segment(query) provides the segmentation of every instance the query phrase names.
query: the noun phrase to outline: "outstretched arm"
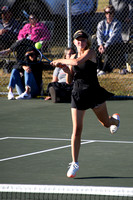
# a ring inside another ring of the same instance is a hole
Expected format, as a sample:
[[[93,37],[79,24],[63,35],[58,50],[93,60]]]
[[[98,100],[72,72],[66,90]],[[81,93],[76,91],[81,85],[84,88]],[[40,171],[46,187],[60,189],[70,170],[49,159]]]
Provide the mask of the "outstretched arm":
[[[92,60],[95,61],[96,55],[95,56],[95,51],[93,49],[89,49],[87,50],[80,56],[76,58],[70,59],[72,58],[68,59],[58,59],[51,62],[51,65],[57,67],[61,67],[62,69],[62,65],[69,65],[76,66],[81,64],[88,60]]]

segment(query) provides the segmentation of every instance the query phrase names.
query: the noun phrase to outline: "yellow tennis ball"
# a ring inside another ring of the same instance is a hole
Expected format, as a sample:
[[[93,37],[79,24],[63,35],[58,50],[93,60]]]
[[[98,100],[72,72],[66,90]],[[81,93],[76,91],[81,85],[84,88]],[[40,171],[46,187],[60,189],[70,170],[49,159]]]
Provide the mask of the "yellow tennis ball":
[[[40,42],[39,42],[35,43],[36,50],[37,49],[41,49],[42,45]]]

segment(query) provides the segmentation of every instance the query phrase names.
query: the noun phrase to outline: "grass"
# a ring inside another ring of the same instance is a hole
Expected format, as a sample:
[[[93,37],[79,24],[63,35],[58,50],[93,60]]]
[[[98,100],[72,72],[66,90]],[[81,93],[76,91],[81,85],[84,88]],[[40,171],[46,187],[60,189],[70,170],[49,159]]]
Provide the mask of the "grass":
[[[109,0],[98,0],[98,7],[97,12],[103,12],[104,7],[109,4]]]
[[[133,74],[120,75],[118,69],[117,69],[112,72],[114,73],[107,74],[100,77],[99,78],[100,85],[109,91],[113,93],[118,96],[133,96]],[[8,91],[7,88],[7,84],[8,86],[10,74],[5,74],[1,69],[0,71],[0,78],[1,92],[3,92],[3,93]],[[47,70],[49,71],[43,71],[43,83],[44,91],[46,91],[48,83],[52,81],[52,77],[53,71],[51,70]]]
[[[103,77],[99,77],[99,81],[101,86],[102,86],[109,91],[114,93],[115,95],[122,96],[133,96],[133,75],[129,73],[129,74],[124,75],[120,75],[118,69],[116,69],[113,71],[114,72],[106,75],[101,76]]]

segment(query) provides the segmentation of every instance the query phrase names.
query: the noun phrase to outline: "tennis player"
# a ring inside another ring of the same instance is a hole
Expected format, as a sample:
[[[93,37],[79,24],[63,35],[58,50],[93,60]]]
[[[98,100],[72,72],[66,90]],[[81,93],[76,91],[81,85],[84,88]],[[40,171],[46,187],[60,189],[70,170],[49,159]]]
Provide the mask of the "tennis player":
[[[67,176],[72,178],[76,176],[76,172],[79,170],[79,166],[78,159],[80,147],[81,136],[83,125],[83,120],[86,110],[90,108],[93,110],[101,124],[107,128],[111,127],[109,128],[112,134],[116,132],[118,128],[120,123],[120,119],[119,114],[116,113],[109,117],[106,105],[106,100],[110,98],[113,94],[107,91],[99,85],[97,75],[97,71],[96,56],[95,52],[91,47],[91,40],[89,36],[83,30],[79,30],[73,36],[74,40],[73,42],[77,49],[77,54],[73,58],[69,59],[60,59],[52,61],[51,64],[53,66],[62,67],[66,73],[67,79],[67,83],[71,83],[74,80],[73,90],[72,91],[71,110],[73,126],[73,131],[71,140],[72,162],[68,171]],[[66,66],[69,65],[69,67]]]

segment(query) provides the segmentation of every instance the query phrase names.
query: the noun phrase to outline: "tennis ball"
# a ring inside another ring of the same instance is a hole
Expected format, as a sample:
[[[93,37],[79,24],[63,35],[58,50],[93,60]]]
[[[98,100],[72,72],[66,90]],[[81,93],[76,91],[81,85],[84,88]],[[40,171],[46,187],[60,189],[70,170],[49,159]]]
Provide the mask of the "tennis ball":
[[[36,43],[35,44],[36,49],[41,49],[42,45],[42,44],[38,42]]]

